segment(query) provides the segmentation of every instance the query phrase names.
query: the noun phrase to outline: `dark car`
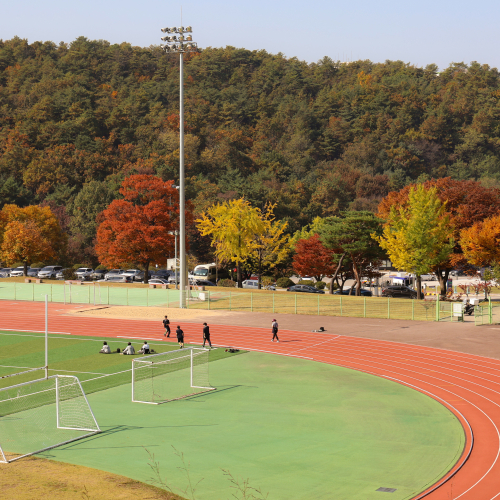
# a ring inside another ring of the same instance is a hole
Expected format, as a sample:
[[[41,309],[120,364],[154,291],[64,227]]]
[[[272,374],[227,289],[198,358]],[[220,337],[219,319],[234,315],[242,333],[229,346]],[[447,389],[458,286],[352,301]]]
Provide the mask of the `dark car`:
[[[38,272],[42,269],[40,268],[30,268],[29,270],[28,268],[27,275],[29,277],[36,277],[38,276]]]
[[[194,285],[199,286],[217,286],[216,283],[213,282],[208,280],[195,280],[194,283]]]
[[[417,293],[418,292],[407,286],[395,285],[390,285],[382,288],[382,297],[403,298],[410,298],[414,299],[417,298]]]
[[[287,291],[298,292],[313,293],[317,293],[324,294],[325,292],[314,287],[309,285],[294,285],[287,288]]]
[[[350,295],[355,296],[356,294],[356,289],[357,288],[353,287],[351,288],[343,289],[342,292],[339,290],[335,291],[334,294]],[[361,296],[373,296],[373,294],[371,291],[361,288]]]
[[[156,269],[151,271],[151,277],[157,279],[163,279],[168,280],[169,276],[170,276],[174,273],[173,272],[166,269]]]

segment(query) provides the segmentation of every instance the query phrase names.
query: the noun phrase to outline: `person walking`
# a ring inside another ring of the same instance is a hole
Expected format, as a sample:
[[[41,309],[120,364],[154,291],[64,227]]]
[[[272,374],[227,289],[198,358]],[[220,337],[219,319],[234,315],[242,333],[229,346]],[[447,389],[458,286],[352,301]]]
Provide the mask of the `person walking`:
[[[210,334],[209,327],[206,322],[204,323],[203,324],[203,347],[205,347],[205,344],[207,341],[211,349],[212,347],[210,338]]]
[[[170,337],[171,330],[170,329],[170,322],[168,318],[169,317],[165,315],[165,319],[163,321],[163,325],[165,329],[164,337]]]
[[[180,326],[181,325],[178,325],[176,331],[177,339],[181,350],[184,346],[184,333]]]
[[[279,339],[277,334],[278,332],[278,324],[275,318],[272,321],[272,331],[273,335],[272,342],[274,342],[275,337],[277,341],[279,344]]]

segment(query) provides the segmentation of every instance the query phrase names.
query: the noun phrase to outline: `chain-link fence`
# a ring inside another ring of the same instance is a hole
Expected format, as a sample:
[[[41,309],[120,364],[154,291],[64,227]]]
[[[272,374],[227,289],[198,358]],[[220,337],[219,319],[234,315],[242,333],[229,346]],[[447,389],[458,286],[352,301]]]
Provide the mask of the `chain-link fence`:
[[[418,300],[377,297],[360,297],[335,294],[323,294],[259,291],[215,287],[211,290],[197,290],[183,291],[186,308],[205,310],[220,310],[314,315],[433,321],[464,321],[462,303],[436,300]],[[13,300],[44,301],[46,294],[51,302],[104,305],[179,307],[180,290],[122,286],[102,286],[98,283],[91,283],[82,285],[17,283],[1,282],[0,287],[0,299]],[[500,323],[500,304],[485,302],[475,308],[475,325]]]

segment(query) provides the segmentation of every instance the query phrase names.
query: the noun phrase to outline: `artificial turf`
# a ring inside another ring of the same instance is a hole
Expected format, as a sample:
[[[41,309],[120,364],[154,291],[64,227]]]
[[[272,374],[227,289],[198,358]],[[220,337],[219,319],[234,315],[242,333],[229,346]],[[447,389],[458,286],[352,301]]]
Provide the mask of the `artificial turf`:
[[[236,493],[224,470],[241,480],[248,478],[251,486],[269,494],[269,499],[305,499],[368,500],[380,498],[380,487],[393,488],[392,500],[408,499],[434,482],[454,464],[463,449],[464,433],[457,419],[437,402],[422,394],[390,381],[351,370],[301,359],[252,352],[225,358],[210,364],[210,381],[218,390],[206,394],[157,406],[131,402],[130,383],[90,394],[88,398],[103,433],[41,454],[65,462],[88,466],[146,481],[153,476],[150,454],[154,454],[162,479],[178,493],[200,499],[225,499]],[[75,343],[62,339],[51,339],[51,357],[56,365],[70,362],[73,370],[100,372],[122,369],[121,364],[102,366],[102,357],[113,363],[113,357],[95,354],[96,343],[86,340]],[[193,484],[201,480],[194,495],[183,493],[189,481],[178,453],[183,454]],[[78,356],[63,360],[69,353],[80,353],[83,361],[79,365]],[[26,357],[35,356],[36,349],[32,348]],[[22,337],[23,346],[27,347],[30,341]]]

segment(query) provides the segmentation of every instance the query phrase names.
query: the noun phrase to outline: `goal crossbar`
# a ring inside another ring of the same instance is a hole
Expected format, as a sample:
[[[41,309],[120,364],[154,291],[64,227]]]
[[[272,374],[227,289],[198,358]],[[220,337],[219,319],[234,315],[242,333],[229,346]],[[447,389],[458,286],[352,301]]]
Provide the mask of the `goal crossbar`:
[[[189,348],[166,352],[133,359],[132,366],[132,401],[151,404],[159,404],[184,398],[216,389],[210,385],[208,372],[209,364],[209,349],[193,347]],[[191,389],[202,389],[196,392]]]

